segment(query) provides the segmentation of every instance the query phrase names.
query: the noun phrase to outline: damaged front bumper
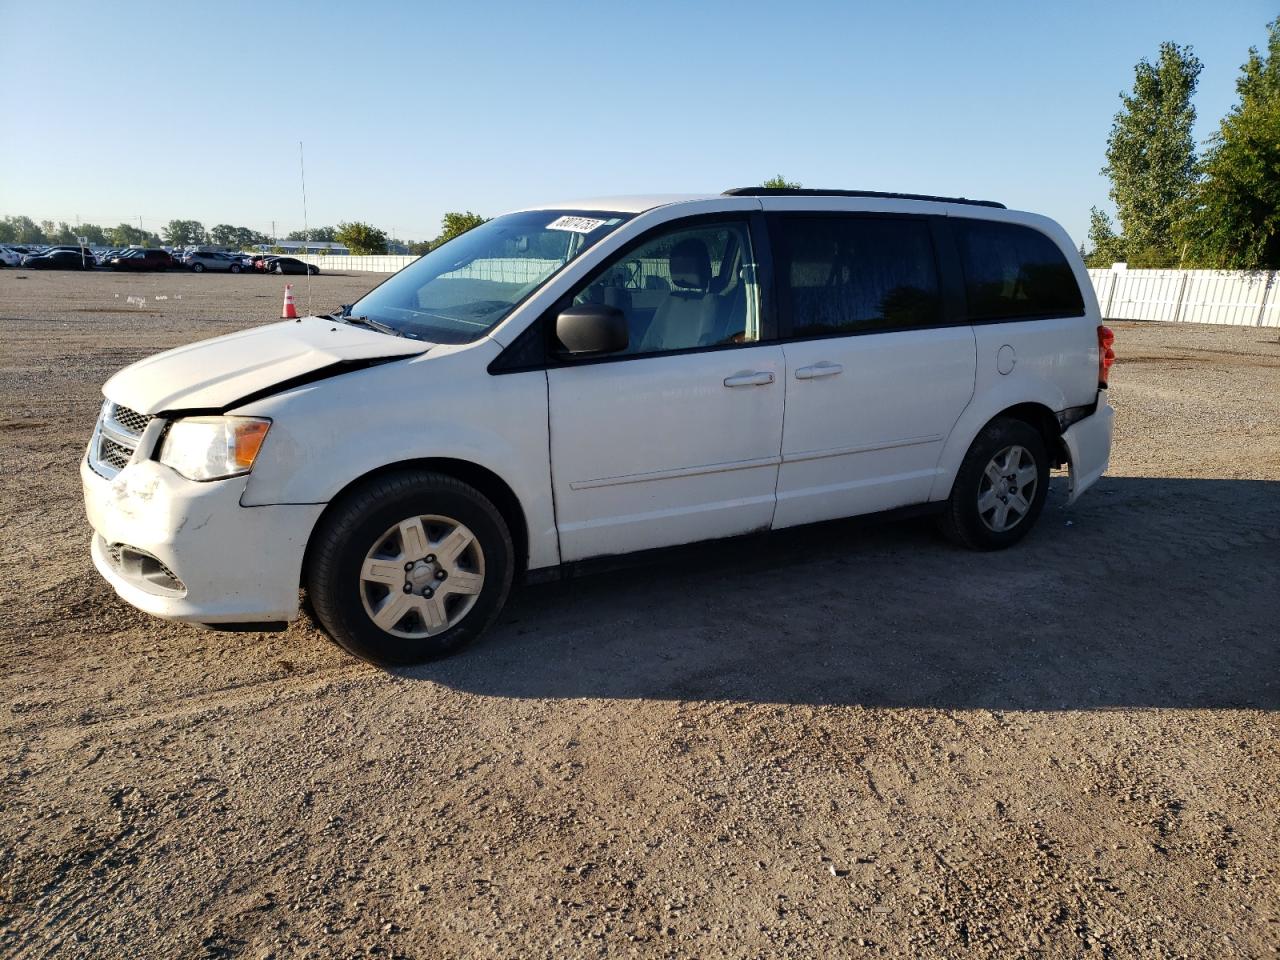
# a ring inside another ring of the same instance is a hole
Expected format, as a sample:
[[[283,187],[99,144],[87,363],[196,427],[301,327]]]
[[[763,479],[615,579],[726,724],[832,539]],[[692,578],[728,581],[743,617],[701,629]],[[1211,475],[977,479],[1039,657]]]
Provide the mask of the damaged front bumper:
[[[91,548],[95,566],[122,599],[146,612],[171,619],[212,624],[288,621],[296,617],[303,557],[309,536],[325,505],[316,504],[243,507],[240,503],[247,476],[203,483],[187,480],[170,468],[150,459],[132,462],[110,480],[100,475],[82,458],[81,475],[87,516],[95,534]]]

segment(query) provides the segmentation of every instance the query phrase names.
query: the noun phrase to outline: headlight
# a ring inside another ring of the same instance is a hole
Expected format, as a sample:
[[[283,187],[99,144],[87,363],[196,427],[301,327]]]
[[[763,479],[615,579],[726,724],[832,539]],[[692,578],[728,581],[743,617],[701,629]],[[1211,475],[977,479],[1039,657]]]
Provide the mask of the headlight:
[[[268,419],[244,417],[215,417],[188,417],[175,421],[168,429],[160,451],[160,462],[172,468],[188,479],[199,481],[214,480],[248,473],[254,464],[271,423]]]

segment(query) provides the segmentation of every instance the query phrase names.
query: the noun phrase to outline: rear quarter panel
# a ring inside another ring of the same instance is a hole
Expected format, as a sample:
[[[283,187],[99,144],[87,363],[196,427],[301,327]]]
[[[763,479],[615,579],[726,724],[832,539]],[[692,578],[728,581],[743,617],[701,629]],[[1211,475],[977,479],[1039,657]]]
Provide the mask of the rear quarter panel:
[[[949,215],[1016,223],[1037,229],[1054,241],[1070,265],[1084,303],[1083,316],[979,323],[972,324],[978,351],[974,399],[958,421],[943,449],[939,464],[939,474],[929,499],[944,500],[949,494],[958,468],[973,440],[988,422],[1010,407],[1024,403],[1039,403],[1054,412],[1095,402],[1097,394],[1097,327],[1101,322],[1096,296],[1084,265],[1068,234],[1055,222],[1042,216],[1015,211],[952,209]]]

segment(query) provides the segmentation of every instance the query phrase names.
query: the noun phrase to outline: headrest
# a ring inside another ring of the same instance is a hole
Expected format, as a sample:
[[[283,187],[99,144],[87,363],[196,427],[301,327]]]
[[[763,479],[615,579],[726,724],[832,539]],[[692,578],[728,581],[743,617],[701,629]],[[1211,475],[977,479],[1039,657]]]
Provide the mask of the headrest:
[[[711,277],[711,268],[709,252],[705,243],[698,239],[690,238],[678,242],[673,248],[669,257],[669,268],[672,282],[678,288],[706,290],[709,285]]]

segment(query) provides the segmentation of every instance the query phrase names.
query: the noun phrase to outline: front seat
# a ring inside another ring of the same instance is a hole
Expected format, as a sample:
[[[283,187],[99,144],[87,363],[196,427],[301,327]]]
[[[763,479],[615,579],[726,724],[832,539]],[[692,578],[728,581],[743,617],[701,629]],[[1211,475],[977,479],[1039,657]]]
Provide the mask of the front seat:
[[[710,293],[711,263],[708,248],[701,239],[689,238],[675,244],[669,256],[669,270],[673,288],[659,305],[640,345],[640,352],[686,349],[714,341],[717,324],[716,297]]]

